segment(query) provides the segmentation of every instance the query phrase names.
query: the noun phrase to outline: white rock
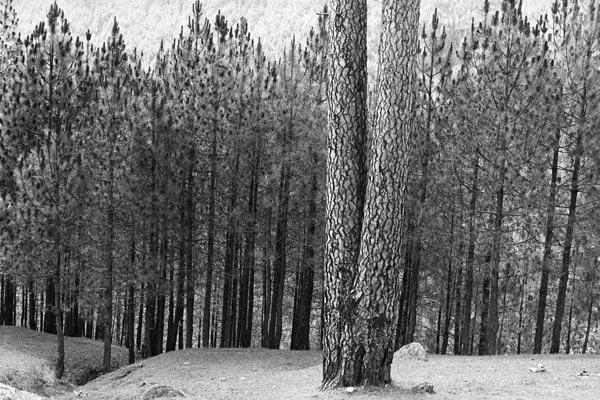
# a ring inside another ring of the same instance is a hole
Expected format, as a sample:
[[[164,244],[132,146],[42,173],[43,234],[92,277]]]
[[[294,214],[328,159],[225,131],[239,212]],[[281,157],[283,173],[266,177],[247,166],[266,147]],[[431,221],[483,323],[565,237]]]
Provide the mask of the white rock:
[[[347,387],[346,390],[346,392],[351,393],[353,393],[356,389],[353,387]]]
[[[427,351],[420,343],[413,342],[402,347],[394,353],[394,362],[397,360],[416,360],[427,361],[428,359],[427,355]]]

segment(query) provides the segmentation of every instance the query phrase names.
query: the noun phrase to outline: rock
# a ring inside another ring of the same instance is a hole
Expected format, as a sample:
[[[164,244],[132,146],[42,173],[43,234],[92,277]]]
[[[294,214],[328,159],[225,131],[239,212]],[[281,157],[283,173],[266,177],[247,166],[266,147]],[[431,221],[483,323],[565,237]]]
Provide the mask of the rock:
[[[394,353],[394,360],[417,360],[426,361],[428,360],[427,353],[426,349],[419,343],[413,342],[402,347]]]
[[[144,364],[135,364],[120,369],[114,372],[114,377],[113,375],[112,380],[118,380],[123,378],[127,376],[138,369],[142,368]]]
[[[5,385],[0,383],[0,399],[5,400],[42,400],[47,398],[28,392],[19,390],[10,386]]]
[[[351,393],[353,393],[356,389],[353,387],[347,387],[346,390],[346,392]]]
[[[412,388],[412,393],[416,394],[418,393],[422,393],[435,394],[433,384],[426,382],[424,382]]]
[[[536,366],[538,367],[530,367],[529,370],[530,372],[537,373],[541,373],[546,372],[546,370],[543,364],[540,363]]]
[[[148,391],[144,396],[142,400],[148,400],[160,398],[182,398],[185,396],[181,392],[171,387],[167,386],[157,386]]]

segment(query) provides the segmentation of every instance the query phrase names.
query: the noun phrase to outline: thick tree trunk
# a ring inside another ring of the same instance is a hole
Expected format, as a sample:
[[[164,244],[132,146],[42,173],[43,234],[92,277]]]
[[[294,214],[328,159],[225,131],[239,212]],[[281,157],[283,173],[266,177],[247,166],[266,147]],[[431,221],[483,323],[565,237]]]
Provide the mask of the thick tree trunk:
[[[471,334],[474,329],[471,325],[472,311],[472,301],[474,282],[474,267],[476,236],[475,226],[476,220],[476,212],[478,192],[478,186],[479,160],[476,156],[473,161],[471,188],[470,189],[471,196],[469,206],[469,238],[467,250],[466,267],[465,279],[464,306],[461,343],[462,345],[461,354],[466,355],[470,355],[472,346],[471,341]]]
[[[577,204],[577,200],[579,189],[579,172],[583,150],[583,131],[581,128],[577,136],[576,145],[573,163],[573,169],[570,194],[569,212],[564,242],[562,263],[557,298],[554,322],[552,334],[550,353],[555,354],[559,352],[562,327],[562,321],[564,312],[571,258],[571,254],[576,218]]]
[[[365,351],[363,347],[358,348],[353,332],[354,319],[357,309],[357,302],[353,297],[354,283],[358,269],[366,180],[367,98],[367,0],[329,0],[329,16],[330,62],[328,92],[328,136],[326,206],[326,246],[325,251],[323,323],[323,387],[354,386],[362,380],[362,363]]]
[[[401,257],[401,219],[406,181],[409,150],[413,127],[412,105],[414,92],[414,59],[418,44],[419,1],[384,1],[382,5],[382,32],[379,53],[379,68],[374,101],[374,119],[363,213],[356,209],[357,219],[347,218],[342,225],[360,226],[358,268],[349,271],[350,282],[344,282],[344,276],[331,277],[336,256],[355,255],[350,251],[342,252],[328,247],[341,237],[337,212],[330,207],[343,198],[346,193],[332,197],[328,203],[328,227],[327,264],[331,263],[326,270],[326,305],[333,308],[326,311],[327,330],[324,357],[324,387],[364,384],[369,385],[381,385],[391,381],[390,371],[394,348],[394,336],[397,325],[398,289],[398,267]],[[362,46],[362,32],[366,23],[365,4],[349,2],[341,5],[333,2],[333,28],[330,33],[332,41],[333,55],[331,75],[333,84],[338,86],[342,82],[336,74],[341,61],[345,63],[345,72],[356,73],[355,67],[364,67],[361,63],[365,56],[365,50]],[[348,187],[362,189],[362,167],[358,163],[355,175],[349,175],[353,182],[328,182],[328,195],[333,196],[332,190],[346,191]],[[364,146],[360,125],[350,125],[346,128],[356,141],[348,144]],[[330,124],[332,114],[339,116],[343,109],[334,103],[336,92],[332,92],[334,101],[330,100]],[[331,282],[337,283],[337,291],[348,288],[348,292],[333,297]],[[340,21],[340,12],[349,12],[343,6],[353,8],[350,18]],[[334,162],[329,162],[331,176],[340,179]],[[330,150],[330,159],[351,154]],[[357,81],[351,81],[341,88],[355,90]],[[346,45],[342,57],[336,53],[336,45]],[[353,193],[352,202],[360,204],[362,197]],[[331,124],[330,133],[339,135],[336,124]],[[344,23],[356,25],[348,28],[353,35],[342,29]],[[359,157],[347,160],[345,165],[354,160],[361,161],[362,152],[358,152]],[[330,325],[331,318],[339,316],[341,321]],[[338,346],[336,354],[331,351],[333,341]],[[359,124],[365,123],[364,116],[355,110],[355,116],[364,118]],[[331,327],[343,329],[337,334],[330,331]],[[352,40],[356,45],[348,45],[344,40]],[[347,266],[354,266],[352,257]],[[331,298],[343,300],[341,304]],[[341,190],[338,184],[345,184]]]

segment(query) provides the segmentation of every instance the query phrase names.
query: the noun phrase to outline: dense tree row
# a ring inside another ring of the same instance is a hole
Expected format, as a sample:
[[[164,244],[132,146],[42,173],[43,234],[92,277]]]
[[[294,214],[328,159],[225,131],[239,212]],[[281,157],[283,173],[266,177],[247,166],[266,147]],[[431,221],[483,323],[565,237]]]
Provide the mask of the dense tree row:
[[[116,20],[102,46],[93,45],[91,34],[76,39],[63,12],[55,5],[30,35],[20,36],[11,0],[0,0],[0,274],[0,323],[56,333],[60,356],[56,375],[62,375],[63,334],[105,340],[105,370],[111,369],[111,342],[129,347],[130,361],[186,347],[326,348],[330,385],[385,381],[391,357],[374,343],[383,341],[387,350],[417,340],[439,353],[494,354],[503,352],[596,351],[600,345],[598,333],[598,129],[600,16],[595,2],[555,1],[550,14],[529,21],[516,0],[504,0],[497,12],[484,0],[482,19],[474,21],[462,43],[450,43],[455,34],[442,28],[437,11],[422,30],[415,78],[393,31],[383,31],[378,85],[367,83],[366,11],[358,7],[356,40],[352,43],[359,67],[351,77],[328,45],[335,22],[325,8],[306,40],[292,40],[276,61],[265,56],[262,41],[251,36],[245,19],[233,26],[220,14],[208,21],[196,1],[187,25],[171,43],[162,43],[149,67],[143,54],[127,47]],[[332,143],[326,144],[327,108],[339,134],[360,131],[335,171]],[[358,198],[339,199],[339,207],[329,204],[327,226],[325,199],[340,195],[349,161]],[[350,339],[342,347],[329,340],[345,315],[356,319],[345,331]],[[351,352],[382,368],[375,371],[341,363]],[[351,95],[327,83],[346,78],[361,89]],[[388,29],[403,23],[386,1]],[[392,82],[416,86],[414,97],[398,91]],[[337,249],[335,240],[347,243],[337,260],[323,257]],[[359,274],[335,268],[340,259],[356,267]],[[323,313],[322,298],[340,303]],[[409,71],[396,81],[386,71]],[[360,292],[376,299],[367,304]],[[336,285],[335,274],[347,280]],[[324,176],[329,155],[329,180]],[[368,325],[368,334],[355,327]],[[386,191],[389,182],[398,190]]]

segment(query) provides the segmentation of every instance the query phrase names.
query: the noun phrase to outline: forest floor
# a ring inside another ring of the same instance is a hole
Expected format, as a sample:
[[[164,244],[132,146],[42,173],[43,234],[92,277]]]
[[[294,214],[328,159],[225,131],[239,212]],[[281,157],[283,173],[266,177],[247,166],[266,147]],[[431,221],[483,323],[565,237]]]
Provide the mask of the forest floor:
[[[66,338],[67,362],[67,383],[56,383],[52,377],[55,337],[17,328],[0,327],[0,382],[19,388],[61,400],[88,399],[108,400],[151,399],[167,394],[180,394],[183,398],[199,400],[318,399],[322,400],[461,399],[542,399],[546,400],[563,399],[597,400],[600,392],[600,356],[532,355],[485,357],[430,356],[430,361],[398,360],[393,367],[392,376],[396,384],[380,389],[357,388],[352,394],[343,389],[326,392],[319,391],[321,375],[321,354],[315,351],[299,352],[252,349],[203,350],[193,349],[168,353],[121,368],[78,387],[74,386],[78,379],[89,378],[101,365],[102,343],[83,339]],[[435,394],[412,394],[411,387],[427,381],[434,386]],[[126,351],[115,348],[115,365],[126,361]],[[541,364],[545,365],[546,373],[533,373],[528,370]]]
[[[0,326],[0,383],[40,395],[51,397],[73,391],[76,386],[83,384],[101,375],[103,356],[103,342],[88,339],[65,337],[65,377],[60,382],[54,379],[54,366],[56,362],[56,335],[38,332],[22,327]],[[113,366],[117,368],[127,363],[128,357],[127,349],[116,346],[112,348]],[[0,392],[0,400],[3,400]]]

